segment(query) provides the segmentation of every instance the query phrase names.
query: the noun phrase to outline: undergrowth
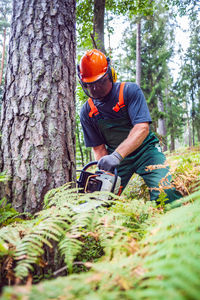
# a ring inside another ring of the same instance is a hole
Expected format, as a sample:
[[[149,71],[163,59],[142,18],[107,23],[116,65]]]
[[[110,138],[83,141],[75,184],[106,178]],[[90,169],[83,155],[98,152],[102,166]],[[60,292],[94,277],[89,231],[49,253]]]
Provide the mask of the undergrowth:
[[[188,204],[169,211],[164,214],[157,215],[156,218],[149,227],[146,227],[146,233],[138,243],[131,235],[126,237],[126,243],[122,240],[113,238],[113,234],[110,230],[110,238],[106,240],[105,249],[105,255],[97,262],[88,264],[89,272],[62,277],[33,286],[29,284],[12,288],[6,288],[1,299],[22,299],[23,296],[27,299],[82,299],[80,300],[97,299],[102,300],[107,299],[112,300],[125,299],[145,299],[178,299],[182,300],[193,299],[199,299],[200,269],[199,257],[200,249],[200,221],[199,217],[200,211],[200,191],[188,198],[181,201]],[[110,222],[108,227],[114,227]],[[125,228],[120,227],[121,231]]]
[[[200,153],[193,151],[190,156],[179,157],[174,155],[168,158],[174,175],[174,183],[179,177],[183,180],[181,185],[183,194],[190,194],[188,198],[176,201],[171,205],[160,207],[154,202],[148,201],[148,191],[137,176],[133,178],[124,196],[117,197],[108,203],[113,205],[101,206],[102,202],[98,200],[99,193],[89,194],[78,194],[76,189],[72,189],[69,184],[50,191],[46,194],[44,201],[44,209],[33,216],[21,216],[15,211],[3,199],[1,204],[2,214],[0,233],[0,274],[1,286],[17,284],[18,287],[6,288],[1,299],[20,299],[24,296],[31,299],[110,299],[177,299],[197,299],[197,287],[200,283],[200,266],[197,262],[199,258],[200,245],[199,232],[200,225],[198,216],[200,212],[200,193],[191,194],[199,185],[200,167],[199,169]],[[188,274],[190,278],[186,285],[184,274]],[[31,285],[46,279],[43,284]],[[187,177],[192,178],[188,186]],[[9,216],[9,210],[14,214]]]
[[[200,147],[193,147],[193,149],[185,149],[179,152],[175,152],[167,155],[166,165],[170,165],[170,172],[172,175],[173,180],[173,184],[180,193],[184,196],[190,195],[192,193],[198,190],[200,185]],[[142,178],[135,174],[129,184],[125,189],[125,193],[128,198],[145,199],[146,201],[150,200],[148,189],[144,182]]]
[[[65,275],[88,269],[88,262],[92,263],[98,259],[103,255],[111,259],[116,253],[129,253],[128,247],[129,242],[134,239],[139,240],[144,236],[148,223],[148,218],[153,214],[158,213],[151,203],[147,203],[142,205],[137,200],[124,202],[119,199],[112,200],[116,203],[113,207],[101,207],[102,201],[95,200],[94,196],[98,197],[98,193],[88,194],[78,194],[76,189],[71,189],[69,184],[50,191],[45,197],[44,201],[45,205],[44,209],[27,220],[22,220],[0,228],[0,246],[1,254],[0,260],[1,266],[1,283],[6,284],[24,283],[40,278],[41,280],[42,269],[50,269],[52,274],[59,274],[59,268],[65,271]],[[53,252],[56,256],[53,255],[53,262],[48,257]]]

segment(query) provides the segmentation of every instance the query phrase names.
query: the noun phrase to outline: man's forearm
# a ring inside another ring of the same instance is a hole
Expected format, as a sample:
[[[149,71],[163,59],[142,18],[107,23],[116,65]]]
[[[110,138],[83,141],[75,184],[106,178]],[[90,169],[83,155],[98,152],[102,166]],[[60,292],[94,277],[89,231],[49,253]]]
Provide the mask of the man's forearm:
[[[124,158],[138,148],[142,143],[149,133],[149,124],[147,123],[139,123],[141,124],[137,124],[133,127],[128,136],[115,150],[116,151]]]
[[[95,160],[98,160],[102,157],[108,154],[107,150],[104,144],[97,146],[92,148],[94,154]]]

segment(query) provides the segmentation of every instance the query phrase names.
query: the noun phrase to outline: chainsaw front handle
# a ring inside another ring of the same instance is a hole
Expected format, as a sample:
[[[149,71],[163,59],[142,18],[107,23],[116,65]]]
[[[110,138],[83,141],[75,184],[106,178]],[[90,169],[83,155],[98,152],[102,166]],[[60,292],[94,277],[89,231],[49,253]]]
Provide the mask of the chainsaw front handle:
[[[94,165],[97,165],[98,163],[98,161],[94,161],[90,162],[83,167],[82,171],[85,171],[90,167]],[[115,179],[111,193],[112,192],[114,192],[115,187],[117,180],[118,173],[116,167],[114,170],[114,173],[108,172],[110,173],[114,175],[115,177]],[[103,170],[102,171],[106,172],[108,171]]]
[[[83,167],[82,171],[85,171],[90,167],[94,165],[97,165],[98,163],[98,161],[94,161],[90,162]]]

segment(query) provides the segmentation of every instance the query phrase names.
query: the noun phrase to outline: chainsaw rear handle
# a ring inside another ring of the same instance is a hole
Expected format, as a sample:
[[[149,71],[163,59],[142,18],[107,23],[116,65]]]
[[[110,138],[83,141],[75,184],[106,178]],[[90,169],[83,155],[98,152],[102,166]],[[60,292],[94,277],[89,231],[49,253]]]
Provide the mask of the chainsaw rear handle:
[[[82,171],[85,171],[90,167],[94,165],[97,165],[98,163],[98,161],[94,161],[90,162],[83,167]],[[113,194],[116,185],[118,173],[117,174],[117,170],[115,167],[114,172],[115,173],[111,173],[115,175],[115,178],[112,190],[111,191]]]

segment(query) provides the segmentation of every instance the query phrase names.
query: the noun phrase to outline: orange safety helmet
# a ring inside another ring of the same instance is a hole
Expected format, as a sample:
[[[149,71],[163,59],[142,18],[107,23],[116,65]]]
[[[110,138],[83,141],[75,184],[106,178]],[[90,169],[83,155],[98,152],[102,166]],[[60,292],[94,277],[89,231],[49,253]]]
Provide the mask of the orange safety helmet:
[[[80,65],[77,66],[79,80],[82,87],[84,91],[89,97],[99,99],[103,98],[108,95],[112,88],[113,84],[117,80],[117,76],[114,69],[110,65],[110,61],[109,57],[107,57],[100,51],[96,49],[88,50],[82,57],[80,61]]]
[[[84,56],[81,58],[79,67],[80,73],[80,79],[84,82],[92,82],[96,81],[103,76],[106,72],[108,68],[108,62],[106,57],[103,53],[96,49],[94,49],[86,52]]]

